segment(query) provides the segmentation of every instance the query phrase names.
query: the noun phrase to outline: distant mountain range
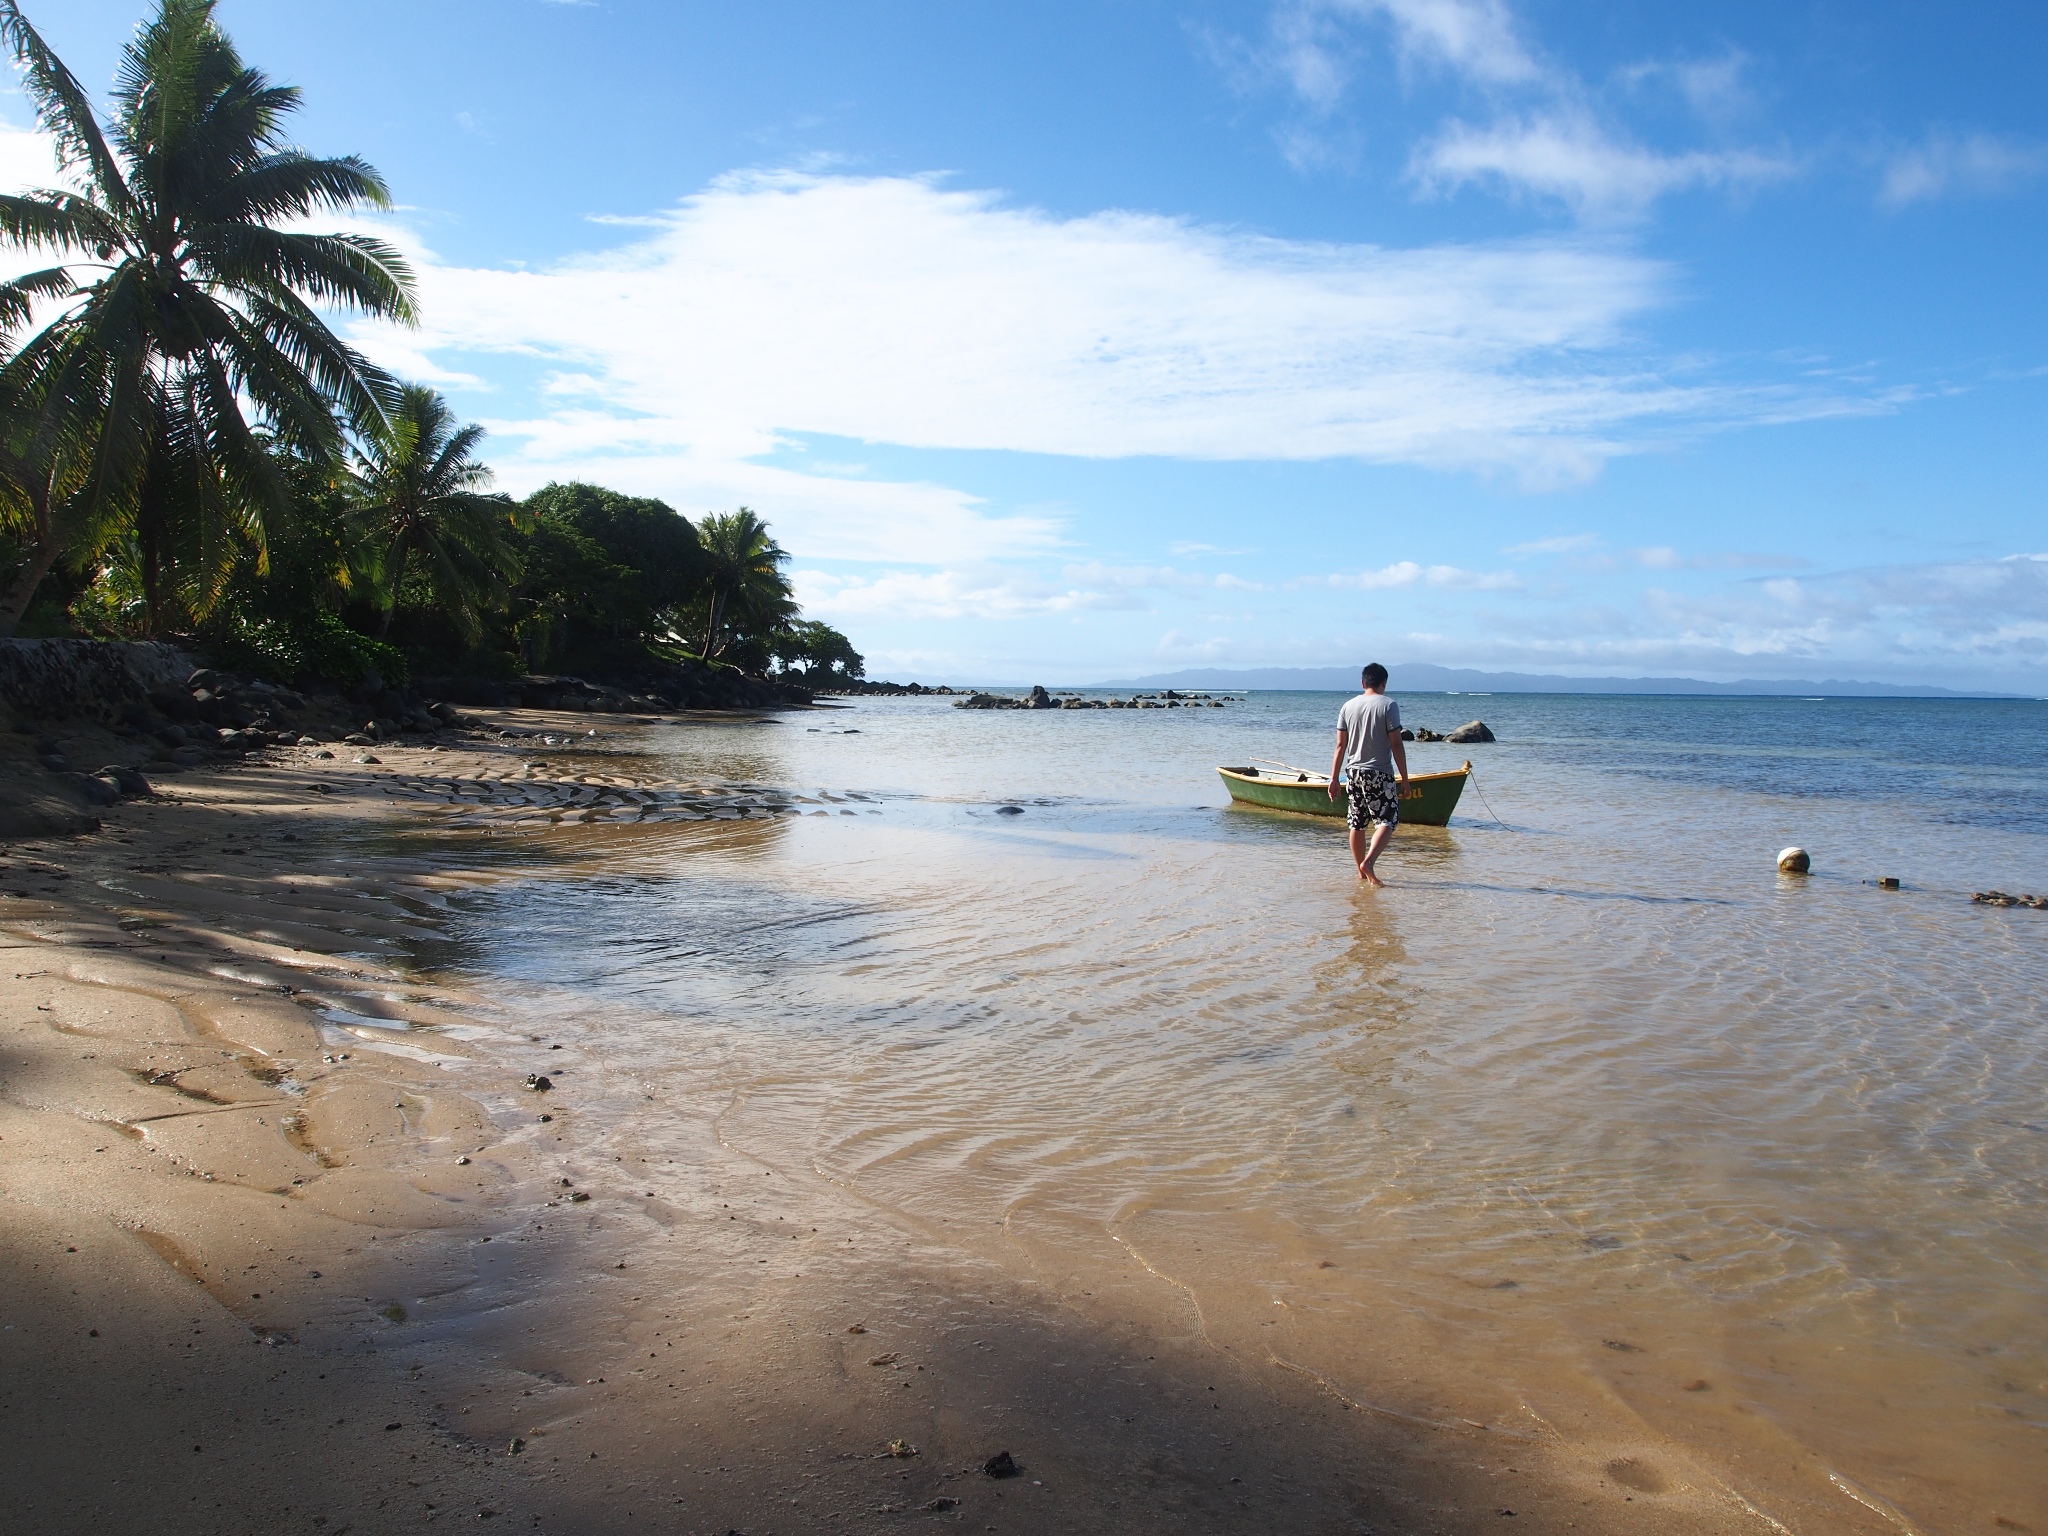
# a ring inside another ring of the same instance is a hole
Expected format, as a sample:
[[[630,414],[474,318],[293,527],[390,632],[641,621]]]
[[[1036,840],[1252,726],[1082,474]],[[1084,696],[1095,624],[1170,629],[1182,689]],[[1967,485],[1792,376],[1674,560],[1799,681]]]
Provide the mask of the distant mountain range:
[[[2017,698],[2025,695],[1968,692],[1937,687],[1834,680],[1825,681],[1752,679],[1723,683],[1680,677],[1571,677],[1555,675],[1487,672],[1416,663],[1389,666],[1393,692],[1530,693],[1959,698]],[[1357,670],[1349,667],[1314,668],[1197,669],[1108,681],[1090,686],[1102,688],[1239,689],[1354,692],[1359,684]]]

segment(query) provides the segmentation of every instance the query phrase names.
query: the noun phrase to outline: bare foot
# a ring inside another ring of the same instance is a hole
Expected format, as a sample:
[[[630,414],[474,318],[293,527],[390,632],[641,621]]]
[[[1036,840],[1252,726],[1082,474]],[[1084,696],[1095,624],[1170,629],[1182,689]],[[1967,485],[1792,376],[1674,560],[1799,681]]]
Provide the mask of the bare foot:
[[[1373,889],[1383,888],[1384,884],[1372,870],[1363,869],[1359,870],[1359,879]]]

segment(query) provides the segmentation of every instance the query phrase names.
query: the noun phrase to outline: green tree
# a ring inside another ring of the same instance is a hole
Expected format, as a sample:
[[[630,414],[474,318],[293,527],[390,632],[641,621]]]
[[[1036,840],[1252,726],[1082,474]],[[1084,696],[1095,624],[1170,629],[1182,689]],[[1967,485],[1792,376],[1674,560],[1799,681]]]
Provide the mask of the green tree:
[[[85,189],[0,196],[0,242],[78,259],[0,285],[0,325],[14,335],[37,303],[55,306],[54,317],[7,358],[5,391],[44,402],[89,449],[73,513],[85,525],[128,534],[151,633],[165,632],[178,609],[203,614],[219,595],[244,542],[262,551],[268,531],[292,517],[291,488],[264,445],[260,427],[295,451],[333,458],[342,447],[337,411],[360,432],[376,428],[393,393],[388,377],[331,333],[315,304],[412,321],[412,276],[392,247],[363,235],[306,233],[287,227],[319,211],[390,205],[384,181],[360,158],[315,159],[291,147],[283,128],[300,97],[245,65],[215,21],[213,0],[159,0],[158,10],[123,50],[104,130],[84,90],[11,0],[0,0],[0,31],[66,173]]]
[[[526,516],[508,497],[487,492],[493,473],[473,456],[485,433],[481,425],[459,425],[443,397],[426,386],[406,386],[389,418],[364,436],[357,455],[350,520],[361,531],[380,590],[382,616],[378,637],[387,635],[411,573],[423,589],[422,595],[473,642],[483,633],[482,614],[487,607],[502,606],[519,571],[519,554],[512,536]]]
[[[536,556],[544,563],[533,571],[532,590],[552,584],[559,595],[568,595],[570,567],[584,571],[572,604],[557,604],[557,624],[565,624],[564,642],[576,649],[638,650],[675,640],[703,583],[703,556],[695,530],[680,514],[660,500],[628,496],[594,484],[554,482],[529,496],[524,504],[535,520]],[[539,550],[541,530],[548,530],[547,551]]]
[[[801,673],[816,680],[822,675],[850,680],[864,677],[864,659],[845,635],[827,624],[813,620],[794,620],[776,632],[770,639],[768,652],[784,670]]]
[[[742,507],[732,513],[708,514],[697,525],[705,560],[703,639],[700,654],[709,661],[723,652],[735,634],[766,637],[794,617],[797,610],[783,566],[790,557],[768,534],[767,527],[752,510]]]

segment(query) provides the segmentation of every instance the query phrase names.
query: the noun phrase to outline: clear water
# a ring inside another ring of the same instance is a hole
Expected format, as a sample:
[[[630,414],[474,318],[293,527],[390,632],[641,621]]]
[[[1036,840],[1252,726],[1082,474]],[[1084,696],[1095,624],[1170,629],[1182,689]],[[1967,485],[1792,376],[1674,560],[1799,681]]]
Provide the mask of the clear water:
[[[1719,1484],[1779,1516],[1828,1511],[1940,1530],[2007,1520],[2048,1529],[2048,912],[1973,906],[1972,890],[2048,891],[2048,706],[2040,703],[1402,695],[1409,724],[1490,723],[1497,745],[1411,747],[1417,772],[1474,761],[1479,773],[1450,827],[1402,830],[1372,894],[1352,878],[1338,823],[1229,806],[1213,767],[1264,758],[1325,766],[1338,696],[1273,693],[1217,710],[970,713],[938,700],[874,700],[773,725],[664,726],[646,733],[645,772],[754,780],[839,797],[796,821],[607,832],[599,853],[475,898],[462,914],[468,968],[518,1007],[597,1035],[614,1067],[722,1107],[721,1134],[770,1160],[809,1168],[963,1246],[1077,1287],[1119,1276],[1220,1347],[1310,1373],[1359,1403],[1438,1423],[1476,1423],[1630,1461],[1649,1483]],[[1774,855],[1791,842],[1813,851],[1811,877],[1779,876]]]

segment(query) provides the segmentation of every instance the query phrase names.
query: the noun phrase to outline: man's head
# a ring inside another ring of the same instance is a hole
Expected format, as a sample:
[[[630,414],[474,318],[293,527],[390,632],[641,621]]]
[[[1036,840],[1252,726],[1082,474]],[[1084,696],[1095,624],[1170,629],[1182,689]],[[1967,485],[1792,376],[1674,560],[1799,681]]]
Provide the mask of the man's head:
[[[1362,686],[1368,691],[1383,691],[1389,678],[1388,670],[1381,664],[1375,662],[1366,665],[1362,670],[1361,677]]]

